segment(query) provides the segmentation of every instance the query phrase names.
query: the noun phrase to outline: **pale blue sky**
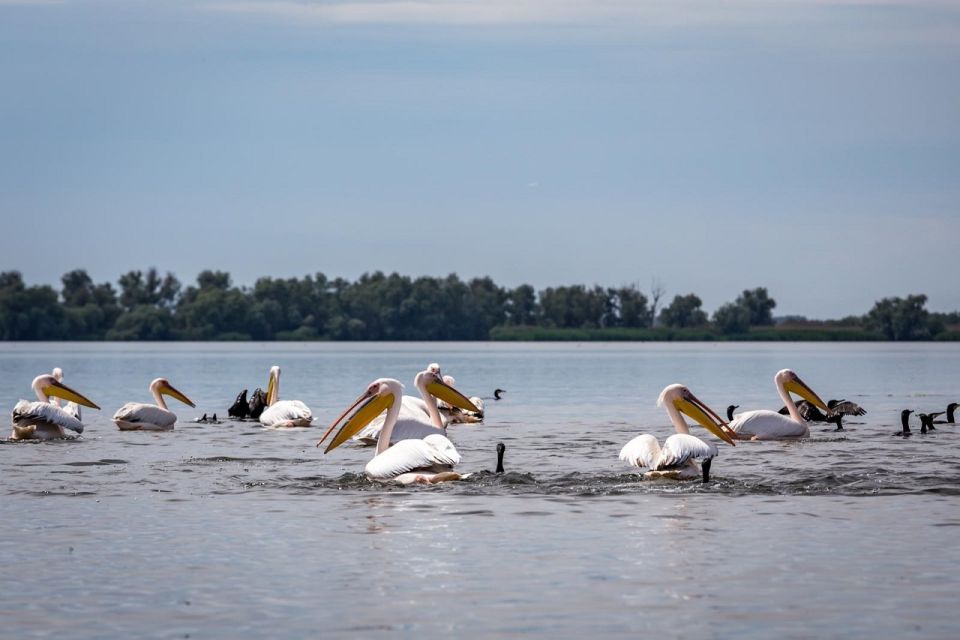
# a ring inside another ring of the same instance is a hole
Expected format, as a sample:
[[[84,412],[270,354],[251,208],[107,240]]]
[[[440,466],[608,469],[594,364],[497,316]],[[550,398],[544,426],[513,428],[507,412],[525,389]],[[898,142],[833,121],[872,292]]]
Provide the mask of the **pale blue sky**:
[[[0,0],[0,208],[5,230],[0,269],[20,269],[31,282],[56,283],[65,270],[85,266],[97,280],[112,280],[128,269],[156,266],[189,281],[203,268],[227,269],[243,285],[262,275],[299,276],[316,271],[352,278],[375,269],[411,274],[491,276],[500,284],[648,284],[656,276],[672,295],[696,291],[709,311],[747,287],[767,286],[779,303],[777,311],[825,318],[864,312],[880,297],[926,291],[933,310],[959,309],[960,171],[960,2],[929,0],[640,0],[516,0],[268,2],[201,1],[149,2]]]

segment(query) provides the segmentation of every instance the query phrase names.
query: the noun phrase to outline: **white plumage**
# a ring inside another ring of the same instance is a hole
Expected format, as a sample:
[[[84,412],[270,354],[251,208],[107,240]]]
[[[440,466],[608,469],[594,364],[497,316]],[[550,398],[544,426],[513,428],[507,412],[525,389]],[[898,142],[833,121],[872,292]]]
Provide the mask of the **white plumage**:
[[[366,465],[365,472],[368,477],[377,480],[390,480],[405,483],[404,474],[418,476],[427,473],[437,473],[450,470],[460,462],[460,456],[451,441],[442,435],[432,434],[421,440],[413,439],[402,440],[375,457]],[[417,478],[410,478],[414,482]]]
[[[718,447],[689,434],[689,427],[681,414],[685,412],[705,428],[733,446],[732,437],[723,421],[684,386],[679,384],[672,384],[663,389],[657,403],[666,409],[676,433],[667,438],[662,447],[654,436],[647,434],[637,436],[624,445],[619,454],[619,459],[639,468],[651,469],[644,474],[644,478],[666,478],[685,480],[701,478],[707,483],[712,459],[718,455]],[[702,469],[696,465],[696,460],[702,461]]]
[[[168,395],[192,407],[196,405],[181,392],[176,389],[164,378],[157,378],[150,383],[149,390],[157,404],[150,404],[131,402],[124,405],[115,412],[113,420],[120,430],[166,431],[174,428],[177,418],[176,414],[168,409],[163,396]]]
[[[47,402],[20,400],[15,406],[11,415],[13,427],[12,439],[41,439],[45,440],[65,437],[64,428],[79,434],[83,432],[84,427],[81,421],[60,407]]]
[[[267,394],[267,406],[261,414],[259,421],[266,428],[282,428],[305,427],[311,426],[313,419],[311,410],[300,400],[279,400],[280,375],[281,371],[279,366],[273,366],[270,371]]]
[[[656,472],[672,472],[679,479],[695,479],[701,476],[701,470],[694,464],[694,460],[712,459],[718,455],[717,447],[711,443],[707,443],[689,434],[676,433],[667,438],[662,448],[654,436],[645,434],[635,437],[620,450],[619,459],[639,468],[650,468],[649,477],[672,477],[671,473],[653,473]]]
[[[170,430],[174,428],[177,418],[176,414],[169,410],[156,405],[131,402],[124,405],[116,411],[112,419],[120,430]]]
[[[806,421],[797,420],[770,410],[754,410],[737,414],[729,427],[742,436],[750,437],[757,440],[786,438],[791,437],[805,437],[809,435],[809,431]]]
[[[260,421],[263,426],[274,428],[303,427],[310,426],[313,420],[312,412],[304,403],[298,400],[278,401],[264,410],[260,417]]]
[[[15,406],[11,415],[12,427],[11,440],[32,439],[48,440],[65,437],[64,428],[78,433],[83,433],[83,425],[79,418],[79,410],[74,404],[76,416],[50,401],[57,397],[68,400],[72,404],[79,402],[89,407],[100,409],[93,402],[62,383],[62,371],[55,369],[54,374],[59,372],[59,376],[47,374],[36,376],[31,385],[38,401],[20,400]]]
[[[371,383],[366,390],[330,427],[319,443],[318,447],[342,420],[347,419],[326,449],[327,453],[339,446],[359,432],[375,418],[385,411],[386,415],[378,438],[375,456],[365,467],[365,473],[369,478],[380,481],[391,481],[403,484],[418,483],[435,483],[463,478],[451,469],[460,462],[460,456],[453,444],[444,436],[428,424],[419,423],[419,427],[430,427],[434,432],[425,435],[422,439],[414,438],[403,439],[392,445],[392,433],[399,423],[398,419],[402,408],[402,385],[395,379],[381,378]],[[469,401],[452,388],[445,386],[432,391],[447,397],[454,403],[469,407]],[[431,394],[424,396],[432,414],[436,414],[436,405]],[[428,385],[443,384],[439,376],[429,372],[422,372],[431,377]],[[407,419],[411,428],[416,427],[416,420]]]
[[[792,370],[784,369],[777,372],[774,379],[777,390],[790,415],[783,415],[775,411],[765,410],[746,411],[736,415],[730,423],[729,427],[743,439],[763,440],[804,437],[810,435],[807,423],[801,415],[796,404],[791,395],[792,392],[802,396],[809,402],[831,415],[832,411],[827,406]]]

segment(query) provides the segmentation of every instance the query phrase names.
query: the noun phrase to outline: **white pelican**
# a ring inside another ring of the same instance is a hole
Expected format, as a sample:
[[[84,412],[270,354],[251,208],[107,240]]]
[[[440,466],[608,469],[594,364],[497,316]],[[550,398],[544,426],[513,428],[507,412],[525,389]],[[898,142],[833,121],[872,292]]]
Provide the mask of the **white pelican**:
[[[398,482],[402,484],[421,483],[434,483],[461,479],[461,475],[451,470],[460,462],[460,456],[453,445],[443,434],[433,433],[421,439],[413,438],[401,440],[390,446],[390,442],[395,428],[402,423],[400,419],[401,401],[403,386],[395,379],[382,378],[372,382],[361,396],[336,419],[318,443],[318,447],[349,413],[353,412],[331,441],[324,453],[328,453],[349,439],[380,414],[386,411],[386,417],[378,438],[375,456],[365,467],[365,474],[373,480]],[[458,402],[469,403],[463,396]]]
[[[439,408],[438,399],[468,411],[476,411],[477,407],[461,393],[444,382],[440,374],[439,365],[431,364],[428,368],[416,375],[414,383],[422,398],[403,395],[399,404],[397,425],[392,431],[390,440],[391,444],[410,438],[421,439],[432,434],[446,435],[446,424]],[[366,444],[372,444],[379,441],[379,433],[387,419],[371,420],[369,426],[356,433],[356,439]]]
[[[736,415],[729,425],[739,439],[764,440],[808,436],[809,432],[807,424],[789,393],[795,393],[831,416],[832,412],[820,397],[807,386],[792,370],[784,369],[776,374],[774,380],[780,395],[790,415],[782,415],[775,411],[765,410],[758,410],[743,412]]]
[[[688,388],[680,384],[671,384],[663,390],[658,399],[658,406],[664,406],[677,433],[667,438],[662,448],[654,436],[646,434],[638,436],[627,443],[620,451],[619,459],[637,467],[651,469],[643,475],[647,479],[662,478],[686,480],[701,478],[703,482],[708,482],[712,459],[718,455],[717,447],[689,434],[689,428],[681,413],[686,414],[715,435],[733,446],[734,441],[724,421],[711,409],[695,397]],[[702,469],[697,467],[694,459],[700,459]]]
[[[164,378],[157,378],[149,385],[149,390],[156,401],[155,405],[131,402],[126,404],[116,411],[113,420],[120,430],[172,430],[177,419],[176,415],[167,408],[163,395],[168,395],[191,407],[195,407],[194,403],[182,393],[176,389]]]
[[[259,420],[264,427],[275,428],[307,427],[311,425],[313,418],[311,410],[300,400],[279,400],[280,367],[275,365],[270,370],[266,401],[267,406],[260,415]]]
[[[80,421],[82,421],[80,406],[76,402],[70,401],[63,408],[66,413]],[[52,374],[57,381],[62,383],[64,377],[62,369],[56,366],[52,371]],[[54,405],[59,406],[59,399],[51,396],[50,401]]]
[[[62,408],[50,402],[50,397],[57,397],[96,409],[100,408],[87,398],[58,381],[53,375],[47,374],[36,377],[31,384],[38,401],[19,400],[12,412],[12,440],[31,439],[47,440],[65,437],[64,428],[81,434],[84,426],[77,418],[69,414]]]

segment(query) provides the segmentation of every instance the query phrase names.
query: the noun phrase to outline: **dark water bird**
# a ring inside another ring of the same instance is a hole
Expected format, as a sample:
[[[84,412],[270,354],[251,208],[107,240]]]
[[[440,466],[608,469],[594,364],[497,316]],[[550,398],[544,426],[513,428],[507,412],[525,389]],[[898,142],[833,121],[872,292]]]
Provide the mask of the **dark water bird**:
[[[504,472],[503,461],[505,450],[505,444],[501,442],[496,445],[497,457],[497,462],[496,473],[500,474]]]
[[[740,405],[728,405],[726,412],[727,417],[729,422],[730,421],[734,420],[734,412]]]
[[[960,403],[953,402],[948,405],[946,409],[946,420],[934,420],[934,424],[955,424],[955,413],[957,408],[960,407]],[[933,414],[935,417],[940,415],[944,412],[939,412],[941,413]]]
[[[250,412],[247,396],[247,389],[245,389],[236,397],[235,401],[228,410],[228,414],[231,418],[242,419],[247,417]]]
[[[258,420],[267,406],[267,397],[265,392],[261,388],[257,388],[252,394],[248,403],[249,414],[248,414],[251,419]]]
[[[911,436],[911,431],[909,425],[909,415],[914,411],[909,409],[905,409],[901,411],[901,417],[902,431],[896,432],[892,435],[906,438]]]
[[[506,390],[500,388],[496,388],[494,392],[494,399],[497,400],[501,400],[502,398],[502,394],[506,392]]]
[[[919,413],[917,414],[921,421],[921,433],[925,435],[928,431],[932,431],[936,430],[933,424],[934,416],[939,414],[931,414]]]
[[[842,423],[843,417],[848,415],[861,416],[866,414],[866,410],[852,401],[831,399],[827,402],[827,406],[832,411],[832,415],[825,414],[816,406],[805,400],[797,401],[797,410],[806,421],[831,423],[837,425],[835,431],[844,431]],[[787,407],[783,407],[777,412],[784,415],[788,415]]]
[[[194,420],[195,423],[212,424],[220,424],[220,421],[217,417],[216,413],[212,414],[212,416],[208,416],[205,412],[201,417]]]

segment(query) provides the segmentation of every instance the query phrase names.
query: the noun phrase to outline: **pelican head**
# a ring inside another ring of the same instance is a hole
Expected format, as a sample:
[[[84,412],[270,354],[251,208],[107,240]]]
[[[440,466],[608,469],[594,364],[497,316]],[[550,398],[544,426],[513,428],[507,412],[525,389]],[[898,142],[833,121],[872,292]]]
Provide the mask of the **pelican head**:
[[[195,407],[194,402],[177,389],[172,386],[166,378],[157,378],[150,384],[150,391],[155,395],[167,395],[174,398],[183,403],[191,407]]]
[[[730,428],[711,408],[701,401],[685,386],[681,384],[671,384],[662,391],[658,399],[657,406],[672,405],[680,412],[687,415],[716,436],[731,445],[735,446]]]
[[[326,448],[324,453],[328,453],[345,442],[382,413],[392,407],[402,395],[403,385],[395,379],[381,378],[370,383],[364,392],[335,420],[317,443],[317,448],[341,422],[349,415],[349,417]]]
[[[53,376],[58,382],[62,382],[64,376],[62,368],[56,366],[52,371]]]
[[[452,382],[446,380],[454,381],[452,377],[448,376],[441,377],[439,370],[434,371],[429,367],[424,371],[419,373],[415,378],[415,384],[419,390],[424,391],[454,407],[477,414],[481,411],[471,400],[452,386]]]
[[[269,374],[268,387],[266,397],[266,402],[267,406],[271,406],[277,401],[279,393],[279,379],[281,371],[280,367],[277,364],[271,367]]]
[[[100,407],[84,396],[75,391],[56,379],[54,375],[46,374],[35,378],[32,384],[32,388],[39,396],[48,397],[56,397],[85,406],[95,409],[100,409]]]
[[[775,376],[775,382],[777,386],[781,386],[788,392],[796,394],[822,410],[826,413],[828,417],[834,414],[833,410],[805,383],[800,378],[795,372],[789,369],[784,369],[777,372]]]

